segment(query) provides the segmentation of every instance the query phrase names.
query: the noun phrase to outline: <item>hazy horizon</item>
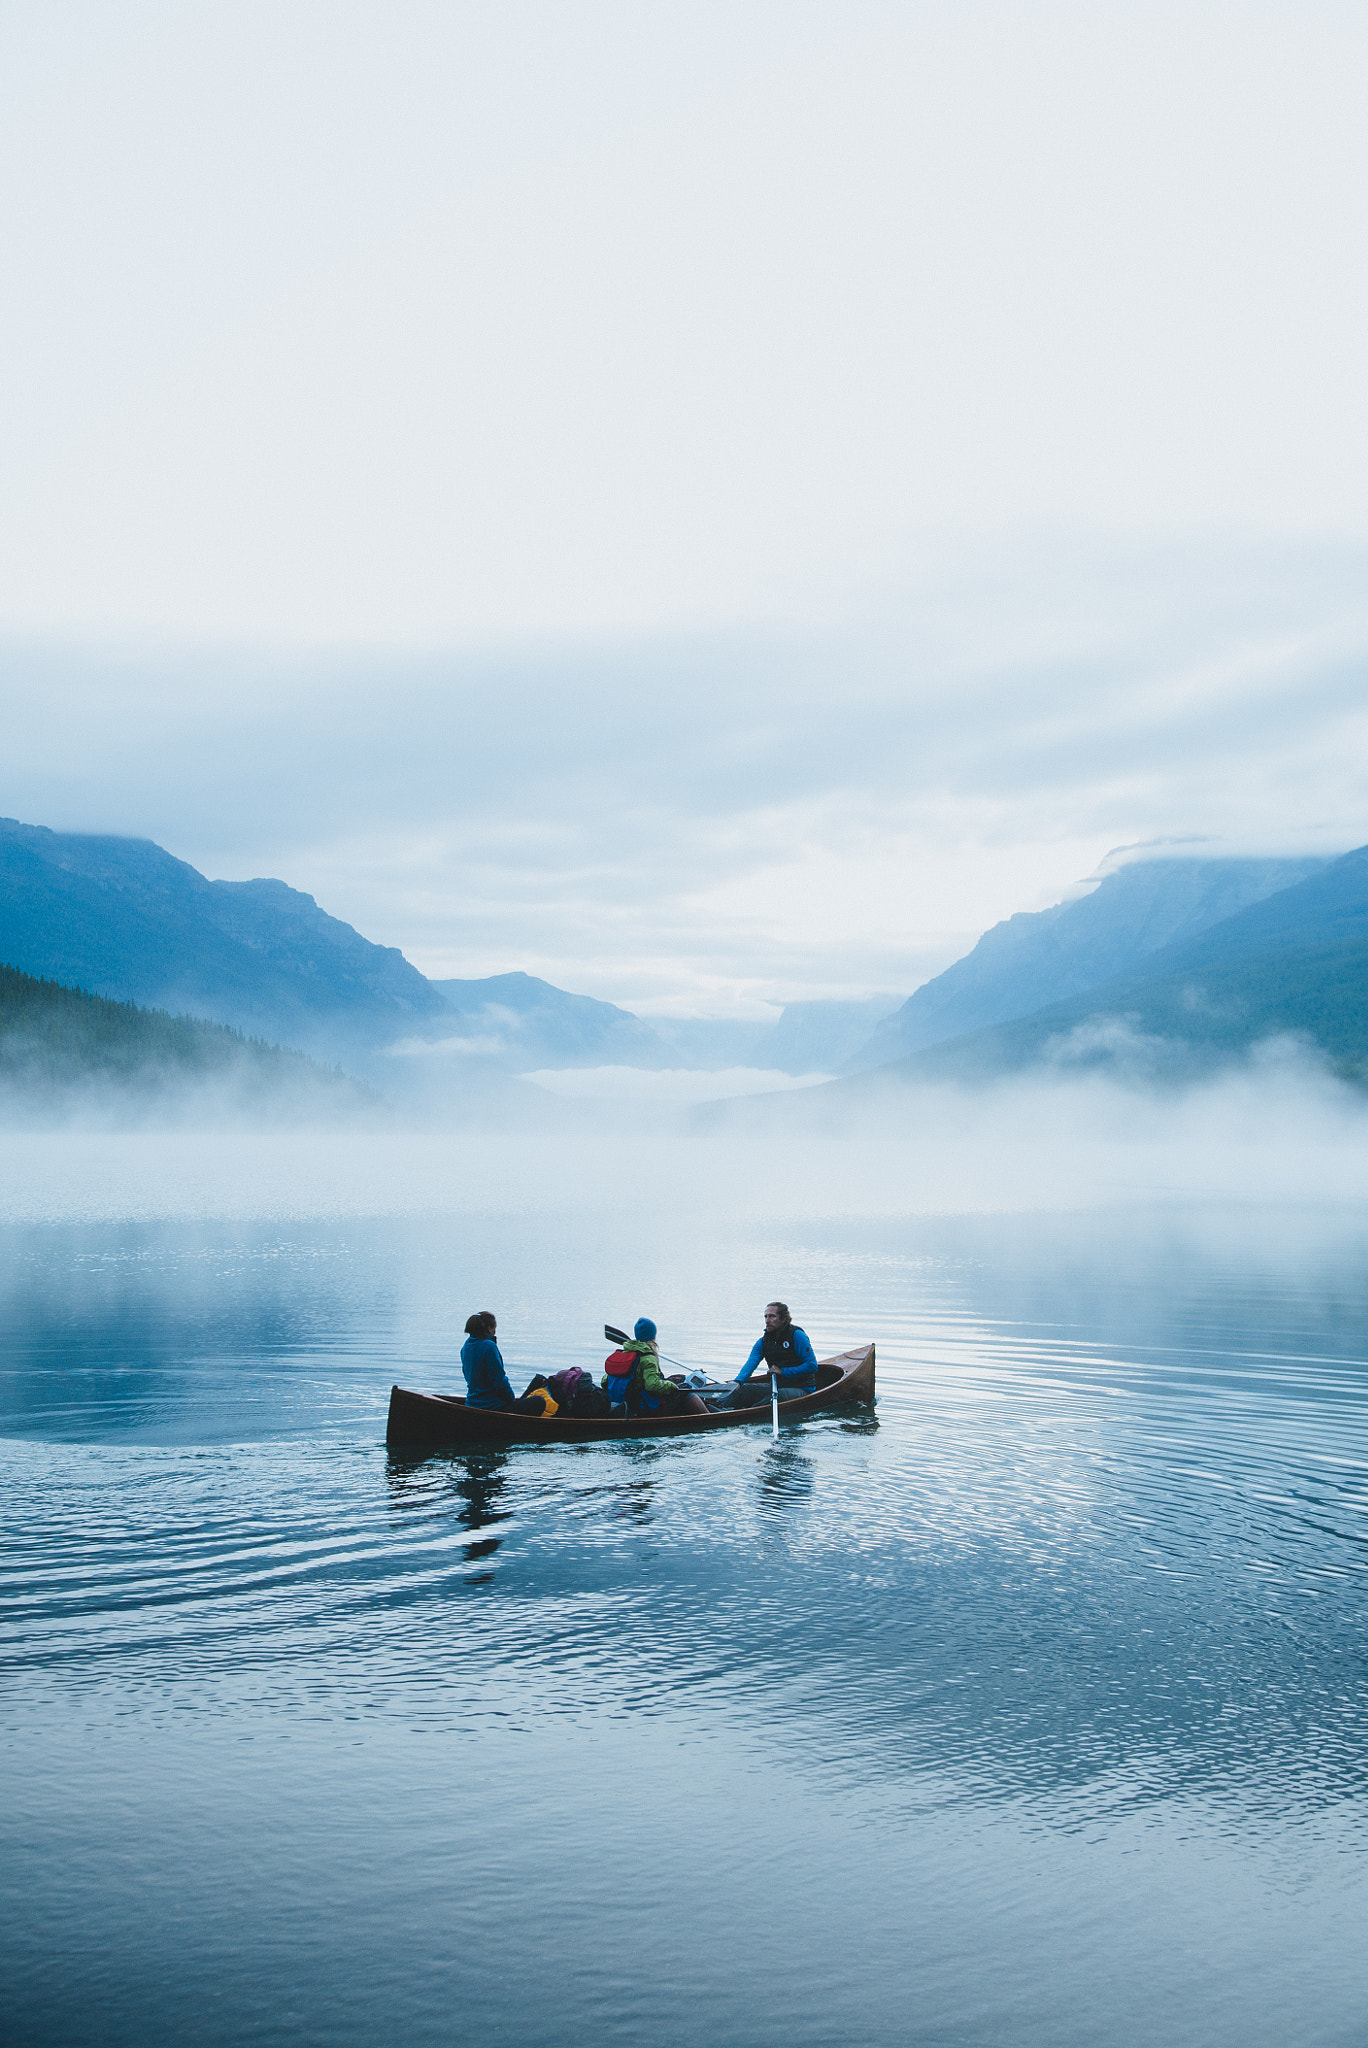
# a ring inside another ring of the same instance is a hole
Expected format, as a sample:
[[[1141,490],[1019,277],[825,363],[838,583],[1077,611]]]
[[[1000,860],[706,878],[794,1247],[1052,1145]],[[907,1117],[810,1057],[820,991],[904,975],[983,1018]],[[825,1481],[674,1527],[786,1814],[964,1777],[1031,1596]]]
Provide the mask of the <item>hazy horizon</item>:
[[[1194,853],[1340,853],[1368,838],[1368,712],[1360,679],[1368,652],[1368,559],[1360,549],[1257,544],[1109,549],[1095,539],[1085,551],[1036,543],[964,556],[861,618],[745,635],[415,656],[0,645],[0,672],[13,707],[3,809],[29,823],[149,837],[215,879],[276,875],[437,979],[520,970],[644,1014],[760,1016],[785,1001],[911,990],[965,953],[999,919],[1064,899],[1120,849]]]

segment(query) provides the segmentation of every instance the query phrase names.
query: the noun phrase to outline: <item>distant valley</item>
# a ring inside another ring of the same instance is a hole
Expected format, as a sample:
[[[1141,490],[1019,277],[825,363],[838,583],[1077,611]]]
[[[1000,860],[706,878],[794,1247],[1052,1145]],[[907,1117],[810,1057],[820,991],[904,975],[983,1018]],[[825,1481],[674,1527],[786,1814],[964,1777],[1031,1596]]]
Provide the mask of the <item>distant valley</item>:
[[[853,1000],[801,1001],[787,1005],[776,1020],[762,1022],[664,1018],[647,1021],[609,1003],[568,993],[527,974],[517,973],[470,981],[434,980],[459,1015],[461,1039],[488,1056],[523,1069],[579,1065],[619,1065],[650,1069],[689,1068],[708,1072],[740,1066],[799,1075],[839,1072],[881,1020],[899,1008],[902,998],[892,995]]]
[[[911,994],[791,1003],[769,1022],[645,1017],[520,972],[473,979],[428,980],[395,948],[373,943],[281,880],[212,881],[149,840],[70,834],[0,820],[0,960],[14,971],[0,996],[32,1021],[44,1001],[69,1069],[137,1068],[147,1091],[157,1033],[181,1084],[193,1068],[261,1066],[272,1047],[340,1067],[409,1108],[529,1097],[514,1077],[575,1067],[765,1069],[804,1079],[846,1074],[827,1096],[900,1080],[981,1080],[1042,1065],[1158,1078],[1205,1072],[1271,1037],[1293,1036],[1355,1079],[1368,1071],[1368,848],[1335,859],[1164,857],[1131,861],[1068,901],[994,925],[963,958]],[[6,1012],[11,1086],[23,1063],[35,1088],[40,1056],[23,1052]],[[59,1029],[57,998],[35,993],[30,981],[72,993]],[[337,1085],[312,1068],[307,1086],[316,1102]],[[190,1044],[194,1019],[230,1035]],[[105,1003],[83,1012],[73,992]],[[56,1086],[50,1046],[45,1086]]]
[[[769,1023],[671,1019],[649,1022],[614,1004],[565,991],[524,972],[465,980],[428,980],[396,948],[375,944],[282,880],[212,881],[150,840],[68,833],[0,819],[0,960],[23,973],[119,1003],[201,1019],[345,1068],[404,1101],[497,1091],[501,1078],[533,1070],[586,1066],[714,1069],[768,1065],[793,1074],[835,1073],[901,997],[792,1004]]]

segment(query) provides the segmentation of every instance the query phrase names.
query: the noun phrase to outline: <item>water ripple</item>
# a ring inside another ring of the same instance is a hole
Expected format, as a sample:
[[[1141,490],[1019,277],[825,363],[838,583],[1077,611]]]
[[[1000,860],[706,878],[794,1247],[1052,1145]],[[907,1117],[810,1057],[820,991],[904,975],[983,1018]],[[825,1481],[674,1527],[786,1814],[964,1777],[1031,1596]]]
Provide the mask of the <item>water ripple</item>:
[[[1266,1289],[1229,1275],[1149,1297],[1055,1275],[1058,1321],[1041,1312],[1039,1266],[800,1247],[826,1291],[811,1321],[879,1342],[878,1408],[705,1439],[408,1458],[386,1454],[381,1435],[390,1372],[443,1384],[438,1329],[353,1327],[318,1275],[359,1287],[355,1261],[308,1263],[317,1313],[250,1313],[251,1261],[230,1261],[233,1343],[199,1302],[192,1362],[178,1370],[175,1299],[144,1320],[142,1361],[113,1372],[105,1355],[137,1321],[128,1305],[53,1344],[32,1271],[8,1332],[17,1425],[3,1444],[8,1512],[0,1548],[0,1687],[7,1740],[62,1814],[73,1758],[133,1727],[150,1754],[171,1756],[184,1727],[247,1745],[321,1730],[315,1832],[345,1783],[337,1743],[416,1743],[413,1783],[462,1788],[448,1828],[477,1831],[481,1870],[530,1941],[524,1908],[557,1825],[620,1869],[678,1757],[692,1759],[676,1837],[699,1831],[745,1887],[769,1884],[820,1805],[804,1855],[841,1861],[853,1886],[867,1855],[905,1888],[913,1850],[974,1926],[1012,1923],[1019,1970],[1049,1934],[1027,1933],[1042,1859],[1087,1852],[1098,1899],[1125,1900],[1137,1825],[1159,1830],[1170,1859],[1196,1838],[1260,1858],[1288,1893],[1357,1864],[1340,1819],[1368,1811],[1368,1322],[1283,1286],[1272,1319]],[[796,1754],[802,1769],[761,1829],[736,1831],[730,1812]],[[1055,1889],[1051,1910],[1085,1944],[1084,1898]],[[532,1782],[542,1803],[515,1841],[506,1820]],[[1096,1904],[1099,1944],[1120,1940],[1126,1911]],[[595,1757],[598,1806],[584,1806],[574,1756]],[[483,1814],[474,1757],[497,1781],[501,1806]],[[985,1830],[999,1831],[969,1877],[960,1859]],[[715,1343],[734,1352],[746,1334],[740,1309]],[[717,1782],[720,1806],[704,1829],[701,1784]],[[943,2038],[1016,2038],[999,2023]],[[381,1810],[366,1825],[398,1857]]]

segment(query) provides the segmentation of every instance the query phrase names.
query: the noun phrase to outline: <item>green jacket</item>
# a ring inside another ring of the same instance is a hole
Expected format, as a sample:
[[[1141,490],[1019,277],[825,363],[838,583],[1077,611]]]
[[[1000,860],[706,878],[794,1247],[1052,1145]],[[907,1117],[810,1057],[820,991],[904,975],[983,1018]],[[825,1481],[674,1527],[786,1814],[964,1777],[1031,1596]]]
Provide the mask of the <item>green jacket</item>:
[[[620,1347],[625,1352],[633,1353],[638,1357],[640,1368],[640,1381],[642,1390],[653,1398],[657,1397],[661,1389],[670,1386],[662,1372],[659,1357],[654,1344],[648,1340],[639,1340],[634,1338],[629,1340]],[[604,1375],[604,1385],[608,1375]]]

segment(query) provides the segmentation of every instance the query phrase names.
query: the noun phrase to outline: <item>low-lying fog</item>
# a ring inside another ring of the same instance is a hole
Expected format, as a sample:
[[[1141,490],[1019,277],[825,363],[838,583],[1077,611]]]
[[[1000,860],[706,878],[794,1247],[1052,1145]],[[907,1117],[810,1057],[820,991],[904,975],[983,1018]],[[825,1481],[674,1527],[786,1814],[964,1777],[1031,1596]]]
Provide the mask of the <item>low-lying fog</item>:
[[[605,1215],[640,1209],[777,1217],[1085,1209],[1138,1202],[1353,1203],[1368,1197],[1368,1097],[1309,1064],[1291,1060],[1231,1071],[1203,1085],[1172,1091],[1137,1090],[1105,1080],[1046,1076],[977,1088],[890,1089],[859,1098],[818,1093],[689,1110],[656,1098],[562,1101],[525,1086],[494,1104],[484,1125],[260,1131],[186,1127],[172,1130],[12,1129],[5,1134],[0,1219],[361,1215],[551,1210],[573,1198]]]
[[[653,1070],[618,1066],[534,1071],[519,1077],[528,1083],[567,1100],[656,1108],[688,1105],[761,1094],[786,1093],[820,1084],[835,1077],[821,1073],[794,1075],[780,1070],[739,1066],[710,1070],[675,1068]]]

